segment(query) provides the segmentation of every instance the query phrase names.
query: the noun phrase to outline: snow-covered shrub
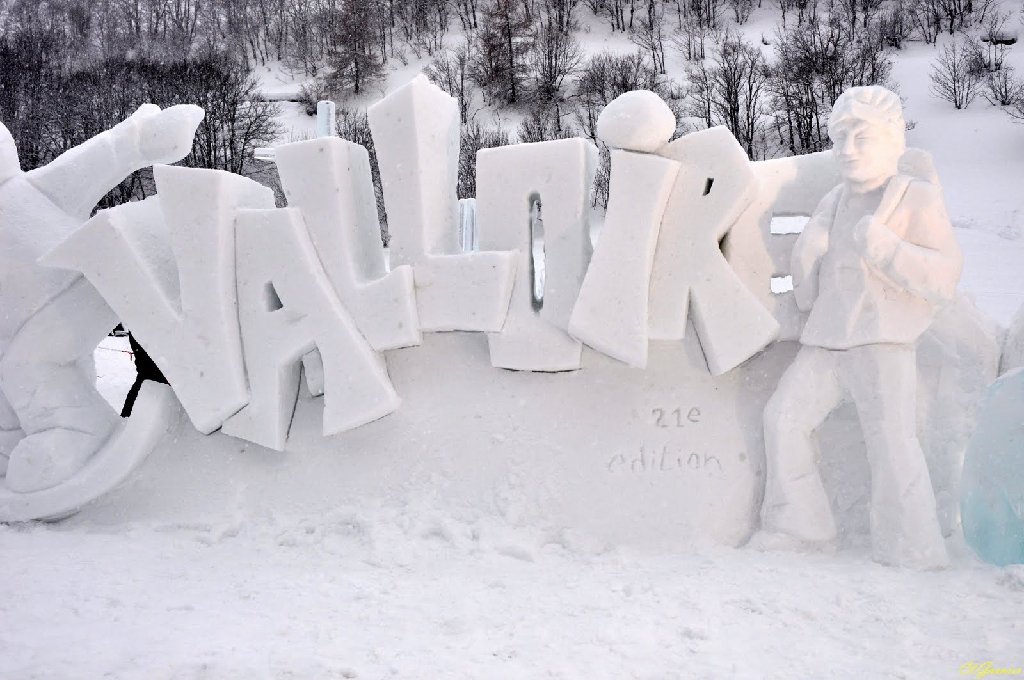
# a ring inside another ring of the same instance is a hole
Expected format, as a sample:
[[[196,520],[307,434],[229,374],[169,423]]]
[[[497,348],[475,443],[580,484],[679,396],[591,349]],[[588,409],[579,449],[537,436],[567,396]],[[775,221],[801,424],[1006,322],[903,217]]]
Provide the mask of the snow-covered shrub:
[[[1014,76],[1014,68],[1006,66],[999,70],[987,74],[985,82],[985,89],[981,95],[991,104],[997,106],[1011,106],[1024,99],[1024,84]]]

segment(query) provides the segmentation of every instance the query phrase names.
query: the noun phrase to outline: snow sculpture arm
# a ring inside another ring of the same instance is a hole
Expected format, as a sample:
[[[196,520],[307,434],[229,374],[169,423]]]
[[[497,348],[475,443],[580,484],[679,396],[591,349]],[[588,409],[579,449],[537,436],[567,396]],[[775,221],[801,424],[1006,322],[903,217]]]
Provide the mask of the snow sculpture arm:
[[[797,240],[791,256],[791,271],[793,279],[793,291],[798,308],[803,312],[809,312],[818,295],[818,274],[821,261],[828,249],[829,241],[829,234],[840,192],[838,188],[825,196],[819,204]]]
[[[204,115],[203,108],[191,105],[179,105],[163,110],[152,104],[144,104],[128,118],[111,129],[66,152],[45,166],[27,173],[28,179],[54,203],[71,214],[85,220],[102,197],[132,172],[153,164],[174,163],[185,157],[191,151],[194,134]]]
[[[855,237],[863,249],[865,260],[876,272],[895,285],[934,303],[953,299],[962,268],[962,254],[957,243],[941,197],[941,189],[934,184],[913,180],[889,219],[878,215],[868,217],[858,223]]]

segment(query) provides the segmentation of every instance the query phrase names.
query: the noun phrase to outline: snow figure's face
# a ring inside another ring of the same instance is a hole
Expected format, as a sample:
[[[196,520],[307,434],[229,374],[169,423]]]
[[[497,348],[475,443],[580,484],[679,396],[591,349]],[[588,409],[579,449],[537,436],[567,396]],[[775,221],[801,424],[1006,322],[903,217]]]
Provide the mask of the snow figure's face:
[[[0,184],[20,172],[20,165],[14,140],[7,128],[0,122]]]
[[[898,162],[904,151],[905,145],[902,136],[894,131],[893,126],[878,122],[854,118],[841,121],[831,127],[830,134],[834,144],[833,151],[842,176],[849,184],[869,190],[878,187],[897,172]]]

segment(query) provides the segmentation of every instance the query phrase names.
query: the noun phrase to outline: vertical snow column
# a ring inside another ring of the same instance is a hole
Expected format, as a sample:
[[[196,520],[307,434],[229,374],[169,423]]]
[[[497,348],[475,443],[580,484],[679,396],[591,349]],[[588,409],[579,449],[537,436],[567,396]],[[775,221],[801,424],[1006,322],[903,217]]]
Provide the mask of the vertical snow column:
[[[387,205],[392,265],[411,265],[414,272],[419,325],[425,331],[498,331],[502,326],[507,312],[515,274],[516,254],[508,252],[462,252],[459,243],[459,216],[456,190],[458,171],[460,133],[458,108],[455,101],[421,75],[370,108],[368,114]]]
[[[240,207],[261,208],[274,206],[273,192],[251,180],[225,172],[156,165],[154,171],[158,195],[152,198],[100,212],[41,260],[42,264],[81,271],[92,283],[165,374],[195,427],[205,434],[213,431],[249,401],[239,332],[235,282],[235,212]]]
[[[598,119],[598,135],[612,149],[609,199],[605,222],[569,322],[569,334],[599,351],[635,367],[646,367],[648,352],[648,316],[650,281],[663,214],[680,168],[678,162],[650,154],[669,140],[676,127],[675,116],[661,98],[651,91],[633,91],[620,96],[607,106]]]
[[[790,275],[790,256],[799,233],[776,234],[772,232],[772,217],[777,216],[809,216],[824,196],[839,183],[840,179],[831,150],[808,155],[751,163],[757,187],[757,194],[736,221],[723,243],[723,250],[728,261],[747,288],[776,319],[780,325],[779,340],[798,340],[804,321],[791,292],[773,293],[770,280]]]
[[[567,333],[569,321],[592,250],[589,233],[589,195],[596,167],[597,151],[593,144],[583,139],[568,139],[480,150],[477,156],[477,190],[476,211],[480,248],[500,250],[518,250],[519,264],[507,318],[501,330],[487,335],[492,366],[508,369],[552,372],[574,370],[580,368],[582,345]],[[533,254],[534,229],[539,231],[543,227],[543,292],[534,291],[534,268],[540,266]]]
[[[720,242],[756,194],[756,185],[746,154],[726,128],[720,127],[689,134],[658,150],[658,154],[681,164],[664,216],[651,279],[650,306],[650,338],[655,339],[679,339],[684,337],[689,311],[711,374],[717,375],[727,372],[760,351],[777,337],[780,325],[755,295],[751,293],[726,260],[720,248]]]
[[[376,355],[337,296],[297,209],[243,210],[237,216],[237,277],[240,324],[251,392],[250,403],[224,423],[223,432],[278,450],[284,449],[298,393],[301,357],[317,348],[323,363],[324,402],[323,435],[331,435],[370,422],[394,411],[400,405],[381,358]]]

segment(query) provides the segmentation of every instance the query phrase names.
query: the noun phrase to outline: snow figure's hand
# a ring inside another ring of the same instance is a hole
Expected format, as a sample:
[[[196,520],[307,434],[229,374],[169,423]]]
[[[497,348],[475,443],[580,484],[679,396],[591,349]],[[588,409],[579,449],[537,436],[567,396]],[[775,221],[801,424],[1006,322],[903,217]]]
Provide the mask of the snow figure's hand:
[[[891,260],[900,241],[899,237],[884,224],[872,215],[868,215],[861,219],[855,226],[853,230],[853,238],[858,250],[867,262],[878,267],[885,267]]]
[[[139,152],[147,164],[170,164],[181,160],[191,152],[195,131],[206,114],[202,108],[192,105],[178,105],[162,110],[157,105],[145,104],[133,114],[132,119],[137,125]]]

